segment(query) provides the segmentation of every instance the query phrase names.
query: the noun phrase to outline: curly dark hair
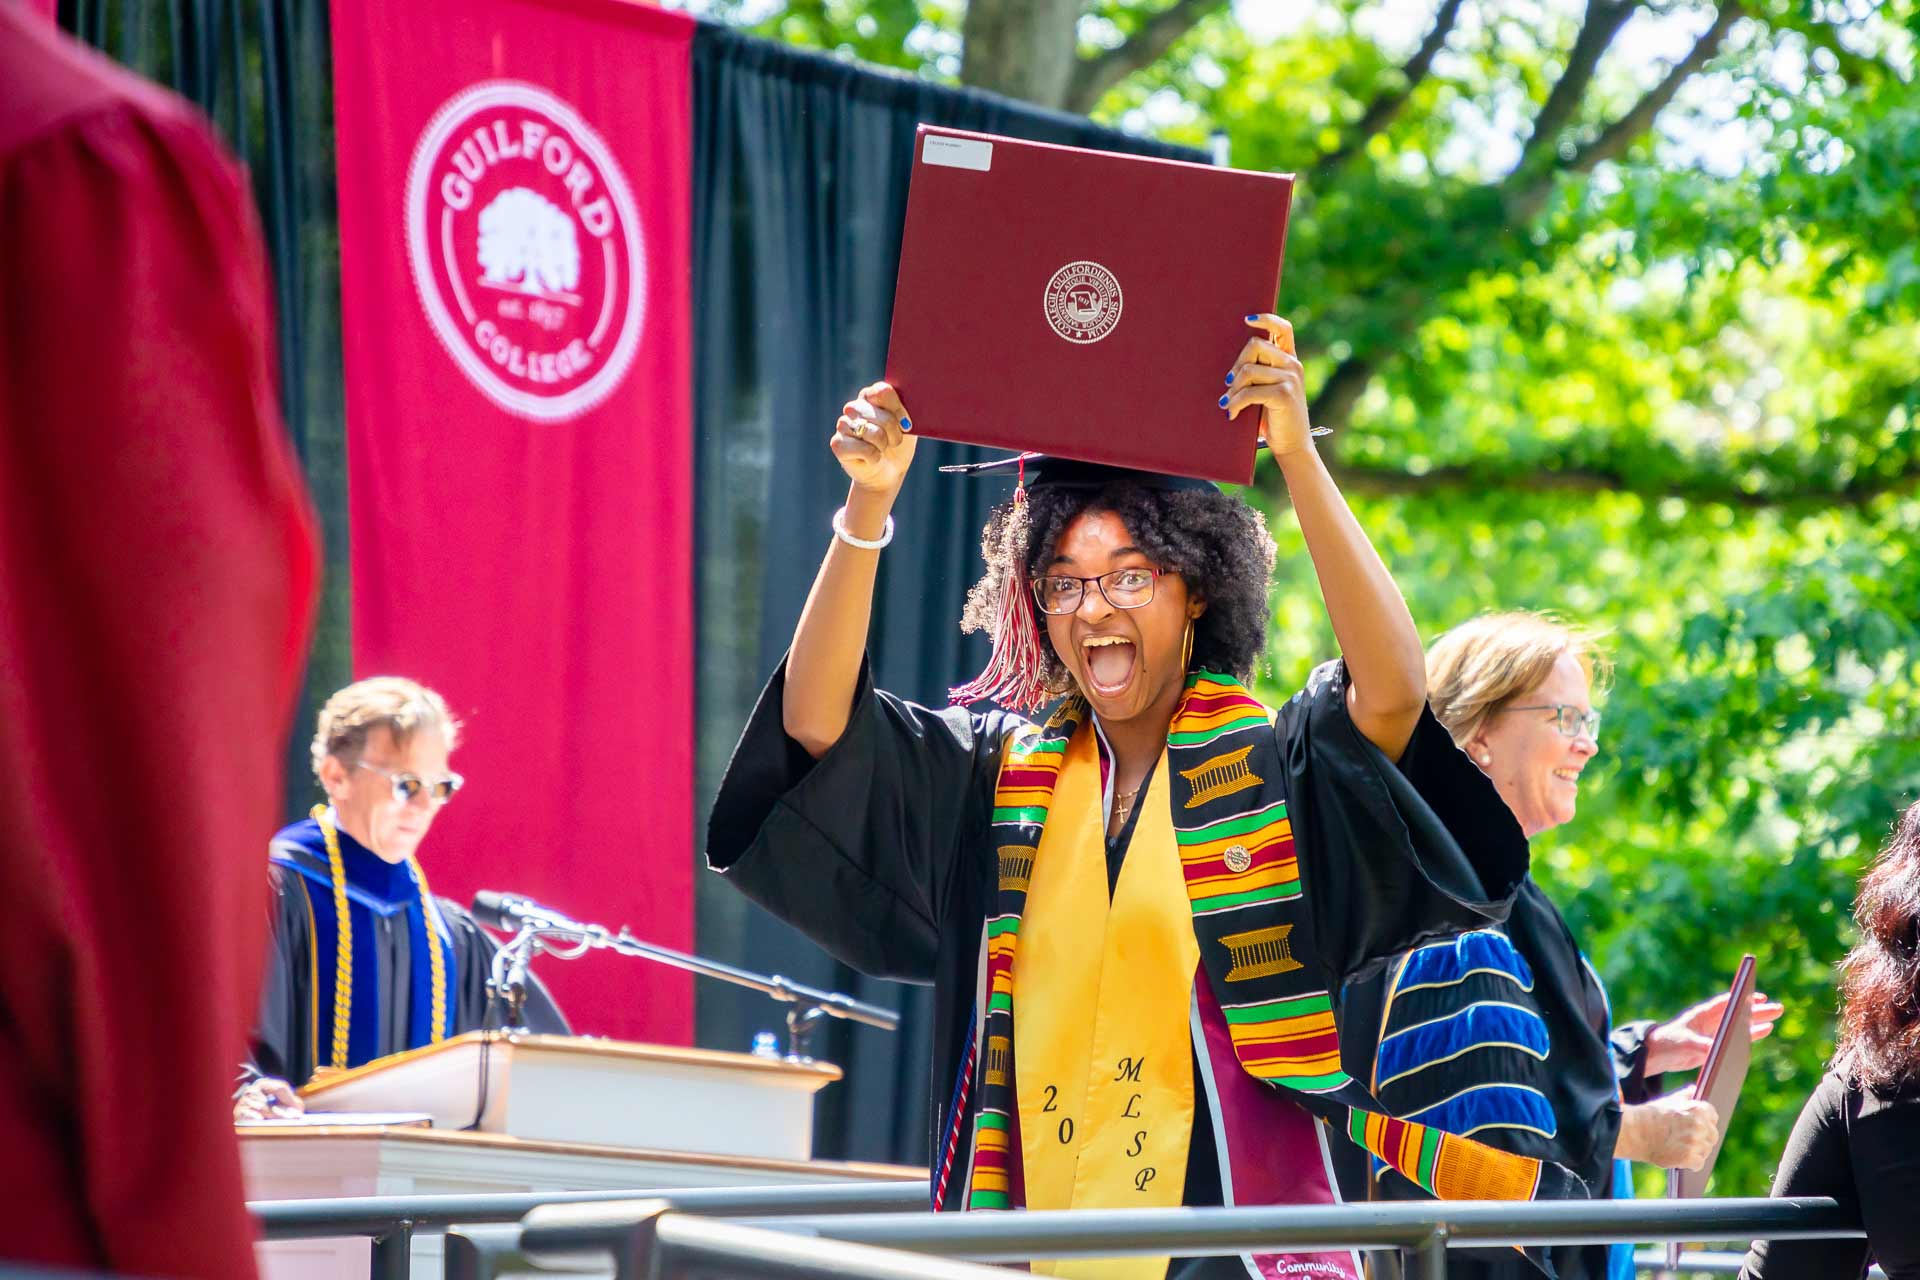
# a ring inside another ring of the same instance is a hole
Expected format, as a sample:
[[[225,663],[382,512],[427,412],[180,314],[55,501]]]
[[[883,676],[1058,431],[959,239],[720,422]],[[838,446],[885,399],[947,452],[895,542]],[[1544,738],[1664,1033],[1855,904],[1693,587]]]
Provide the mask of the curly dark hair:
[[[993,509],[983,530],[982,549],[988,570],[970,591],[962,620],[963,631],[997,632],[1001,594],[1008,587],[1025,592],[1029,580],[1041,572],[1070,523],[1089,510],[1111,511],[1119,517],[1140,549],[1163,570],[1179,572],[1191,593],[1208,603],[1196,626],[1189,670],[1211,670],[1250,680],[1263,649],[1268,616],[1267,592],[1277,550],[1261,513],[1237,497],[1214,489],[1160,490],[1120,478],[1101,488],[1041,485],[1031,488],[1023,508],[1010,500]],[[1036,613],[1046,689],[1056,697],[1073,691],[1072,675],[1047,638],[1044,621]]]
[[[1835,1067],[1861,1086],[1888,1092],[1909,1092],[1920,1086],[1920,802],[1906,809],[1885,847],[1862,880],[1854,914],[1862,937],[1841,965],[1842,1006]]]

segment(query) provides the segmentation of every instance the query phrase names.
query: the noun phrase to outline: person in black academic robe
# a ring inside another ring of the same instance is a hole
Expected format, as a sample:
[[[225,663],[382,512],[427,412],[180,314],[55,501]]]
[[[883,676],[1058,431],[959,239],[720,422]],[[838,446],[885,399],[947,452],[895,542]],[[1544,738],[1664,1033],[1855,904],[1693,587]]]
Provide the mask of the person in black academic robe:
[[[324,1062],[324,1024],[316,1004],[315,899],[331,892],[326,857],[310,846],[320,843],[316,820],[308,819],[275,836],[269,873],[273,888],[272,940],[250,1066],[256,1074],[304,1084]],[[369,1057],[379,1057],[417,1047],[410,1016],[419,940],[408,922],[419,901],[417,894],[391,888],[398,877],[388,875],[386,887],[394,896],[379,903],[387,910],[370,912],[374,937],[371,948],[379,969],[374,988],[384,994]],[[498,943],[462,906],[436,894],[433,905],[450,932],[454,976],[449,986],[450,1035],[500,1024],[498,1016],[489,1012],[487,984]],[[546,989],[534,978],[529,984],[524,1016],[530,1031],[568,1034],[568,1024]],[[341,834],[342,854],[357,892],[371,898],[374,891],[364,885],[385,867],[351,837]]]
[[[452,799],[463,781],[446,766],[459,729],[437,694],[410,680],[382,677],[358,682],[336,693],[322,710],[313,749],[316,775],[332,803],[276,833],[269,846],[269,873],[273,889],[272,932],[258,1022],[235,1102],[236,1119],[298,1114],[301,1106],[293,1091],[323,1068],[348,1068],[500,1022],[489,1006],[487,984],[497,944],[459,905],[431,894],[417,853],[440,807]],[[567,1033],[567,1023],[543,987],[530,977],[523,1021],[532,1031]]]
[[[934,986],[931,1128],[938,1137],[954,1087],[973,1013],[981,925],[994,906],[997,868],[990,824],[995,776],[1006,737],[1023,722],[1007,712],[934,711],[876,689],[864,668],[846,734],[817,762],[781,726],[784,664],[764,690],[735,751],[712,810],[706,847],[709,864],[749,897],[796,927],[839,960],[867,974]],[[1282,754],[1297,768],[1298,808],[1327,816],[1295,823],[1294,848],[1312,896],[1322,953],[1334,973],[1350,973],[1417,940],[1483,925],[1505,915],[1526,865],[1524,843],[1503,810],[1478,803],[1491,789],[1428,715],[1395,766],[1356,733],[1345,711],[1346,672],[1331,663],[1282,709],[1274,729]],[[1110,880],[1117,877],[1133,827],[1130,822],[1109,844]]]
[[[1504,924],[1414,950],[1352,989],[1350,1016],[1367,1016],[1383,1029],[1376,1059],[1376,1089],[1405,1114],[1465,1118],[1481,1141],[1570,1166],[1601,1199],[1611,1195],[1622,1106],[1646,1103],[1660,1093],[1660,1077],[1646,1074],[1649,1021],[1612,1026],[1606,994],[1555,905],[1529,876],[1522,883]],[[1352,1200],[1429,1200],[1426,1192],[1357,1149],[1348,1149],[1335,1162],[1345,1198]],[[1449,1267],[1474,1280],[1522,1280],[1536,1270],[1513,1249],[1452,1250]],[[1561,1245],[1550,1250],[1560,1280],[1605,1280],[1610,1275],[1611,1245]],[[1389,1260],[1376,1265],[1376,1280],[1398,1274]]]
[[[1375,1067],[1378,1088],[1407,1112],[1496,1146],[1566,1163],[1602,1194],[1632,1194],[1623,1163],[1630,1158],[1672,1167],[1698,1167],[1719,1129],[1711,1107],[1679,1094],[1663,1097],[1664,1073],[1698,1067],[1727,997],[1706,1001],[1664,1024],[1644,1020],[1613,1026],[1607,994],[1555,903],[1529,876],[1504,924],[1400,957],[1355,993],[1356,1005],[1370,1007],[1383,1032]],[[1435,712],[1462,749],[1491,778],[1528,838],[1572,820],[1585,767],[1598,751],[1599,714],[1592,709],[1594,670],[1601,663],[1591,637],[1550,618],[1523,612],[1485,615],[1454,628],[1435,642],[1429,654],[1429,684]],[[1564,1245],[1551,1251],[1562,1280],[1601,1280],[1631,1274],[1631,1249],[1624,1246]],[[1348,1199],[1425,1199],[1425,1193],[1376,1162],[1346,1160],[1339,1169]],[[1463,1250],[1450,1265],[1470,1280],[1518,1280],[1528,1268],[1513,1250]],[[1765,1036],[1782,1007],[1756,996],[1749,1035]]]
[[[967,616],[995,630],[994,677],[955,693],[1027,708],[1064,694],[1063,707],[1040,729],[1008,711],[930,710],[875,689],[863,658],[875,558],[891,537],[890,509],[914,449],[907,416],[891,386],[869,386],[841,417],[832,446],[854,482],[788,657],[765,689],[730,763],[709,819],[707,860],[746,894],[857,970],[934,986],[931,1130],[935,1208],[1038,1207],[1020,1184],[1018,1124],[1053,1106],[1005,1109],[1016,1057],[1005,1010],[1051,971],[1013,964],[1020,986],[1006,986],[1006,957],[1030,923],[1021,916],[1042,828],[1104,829],[1108,895],[1138,855],[1147,804],[1171,805],[1174,832],[1224,832],[1221,852],[1152,849],[1186,879],[1178,910],[1199,945],[1191,1039],[1197,1084],[1182,1203],[1233,1204],[1325,1201],[1327,1142],[1369,1141],[1457,1196],[1584,1197],[1590,1191],[1560,1165],[1500,1159],[1461,1139],[1413,1139],[1347,1071],[1371,1059],[1377,1027],[1345,1015],[1345,985],[1407,946],[1501,921],[1527,868],[1526,842],[1508,809],[1425,707],[1423,655],[1399,594],[1311,450],[1288,327],[1273,317],[1247,317],[1272,338],[1249,341],[1221,406],[1255,406],[1290,489],[1346,656],[1315,671],[1303,691],[1277,710],[1261,708],[1231,675],[1251,669],[1261,649],[1273,545],[1256,513],[1206,483],[1027,456],[1032,496],[996,510],[985,539],[990,571]],[[1292,823],[1285,842],[1297,885],[1259,876],[1272,847],[1224,843],[1280,813]],[[1053,805],[1048,773],[1080,769],[1095,749],[1100,774],[1091,811]],[[1316,1275],[1357,1275],[1351,1255],[1320,1255],[1301,1263]],[[1462,1160],[1430,1162],[1435,1143],[1454,1142]],[[1295,1127],[1271,1107],[1326,1122]],[[1446,1182],[1441,1167],[1492,1174]],[[1276,977],[1300,992],[1255,988]]]

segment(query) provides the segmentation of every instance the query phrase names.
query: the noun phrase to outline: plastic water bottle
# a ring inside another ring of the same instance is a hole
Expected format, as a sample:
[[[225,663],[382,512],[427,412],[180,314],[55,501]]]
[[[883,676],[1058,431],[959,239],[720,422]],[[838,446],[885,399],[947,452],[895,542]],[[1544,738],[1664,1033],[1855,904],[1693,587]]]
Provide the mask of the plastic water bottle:
[[[778,1058],[782,1056],[776,1035],[771,1030],[761,1030],[754,1035],[750,1052],[755,1056],[771,1058]]]

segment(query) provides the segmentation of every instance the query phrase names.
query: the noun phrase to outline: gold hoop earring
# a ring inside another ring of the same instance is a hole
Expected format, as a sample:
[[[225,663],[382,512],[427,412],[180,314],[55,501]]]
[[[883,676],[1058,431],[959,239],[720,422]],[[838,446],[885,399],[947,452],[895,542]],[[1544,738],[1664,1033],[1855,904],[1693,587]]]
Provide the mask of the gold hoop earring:
[[[1195,627],[1193,618],[1189,619],[1184,635],[1183,646],[1182,671],[1190,671],[1195,638]]]

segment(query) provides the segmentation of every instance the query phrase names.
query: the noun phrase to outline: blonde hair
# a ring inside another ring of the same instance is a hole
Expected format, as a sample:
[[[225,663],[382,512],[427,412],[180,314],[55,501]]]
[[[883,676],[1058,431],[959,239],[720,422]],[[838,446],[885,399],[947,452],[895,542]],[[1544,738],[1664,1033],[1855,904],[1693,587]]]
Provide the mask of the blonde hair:
[[[1427,654],[1429,700],[1435,715],[1459,746],[1472,740],[1494,712],[1543,683],[1562,654],[1572,654],[1592,683],[1603,690],[1611,674],[1611,664],[1598,648],[1599,633],[1567,625],[1549,614],[1515,611],[1482,615],[1451,629],[1434,642]]]
[[[457,745],[459,726],[440,695],[415,681],[403,677],[383,676],[358,680],[333,694],[319,712],[316,733],[311,745],[311,763],[317,778],[323,761],[330,756],[350,765],[357,760],[372,730],[384,727],[403,750],[414,734],[427,729],[441,733],[450,752]]]

